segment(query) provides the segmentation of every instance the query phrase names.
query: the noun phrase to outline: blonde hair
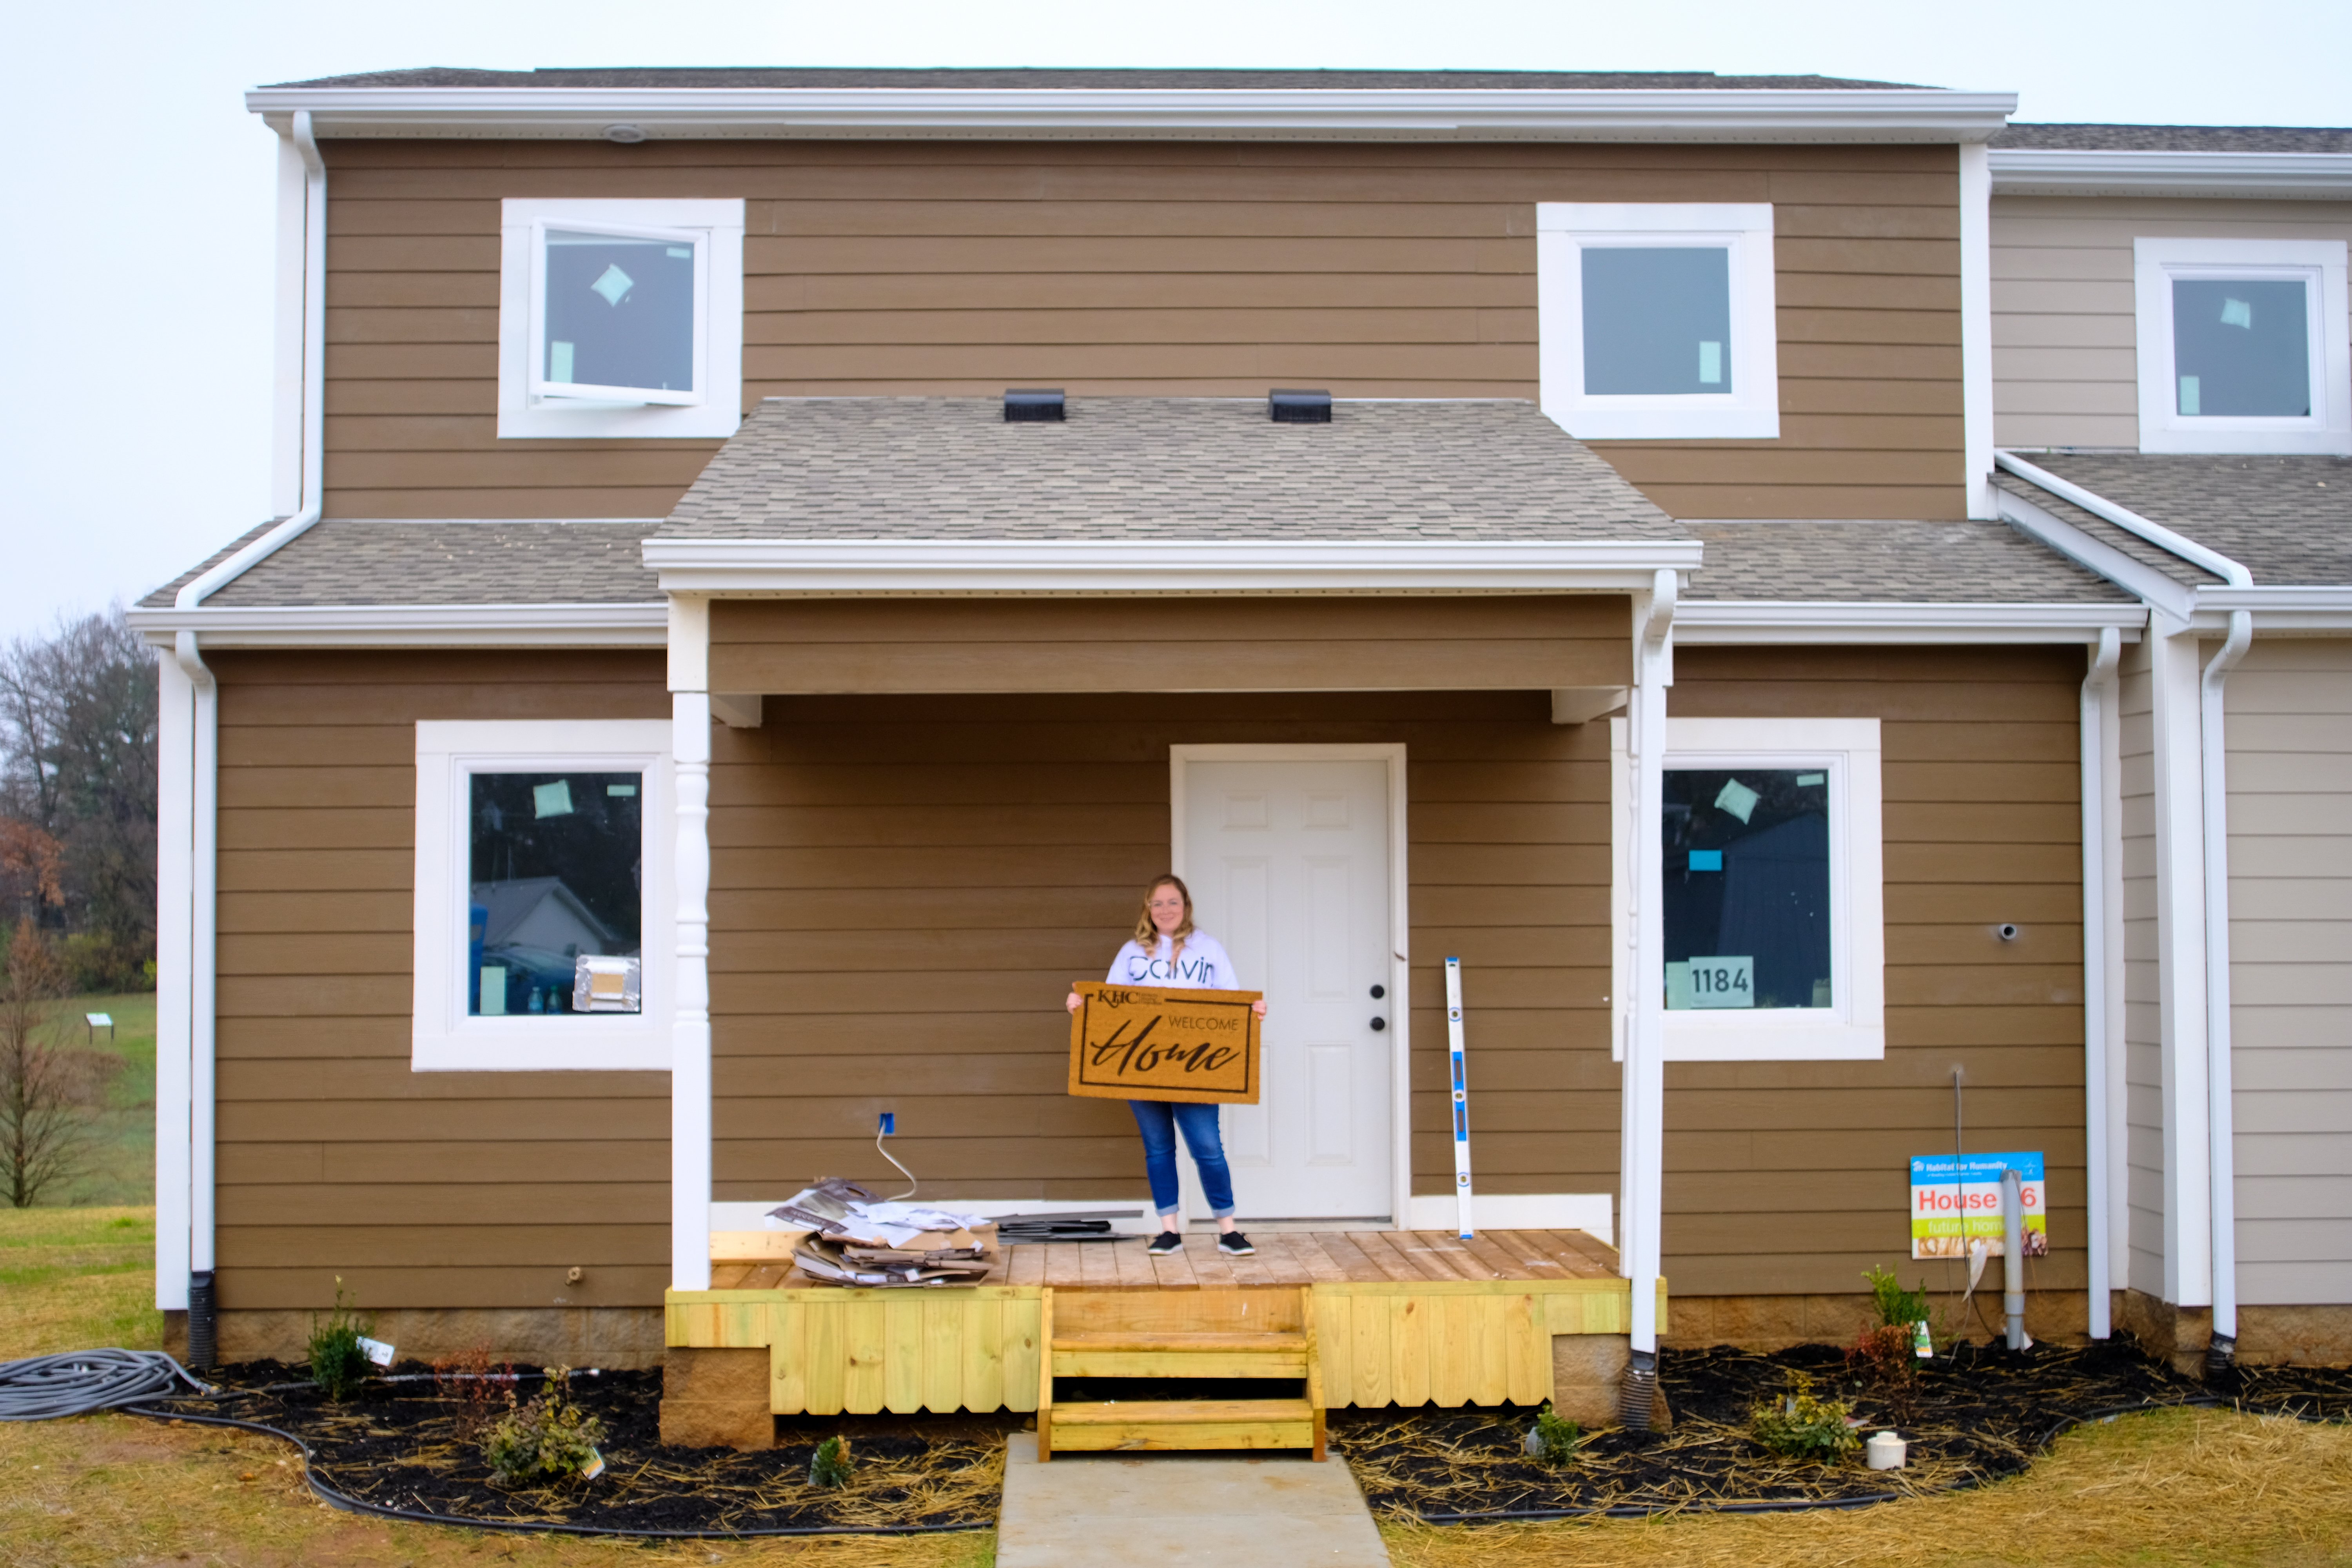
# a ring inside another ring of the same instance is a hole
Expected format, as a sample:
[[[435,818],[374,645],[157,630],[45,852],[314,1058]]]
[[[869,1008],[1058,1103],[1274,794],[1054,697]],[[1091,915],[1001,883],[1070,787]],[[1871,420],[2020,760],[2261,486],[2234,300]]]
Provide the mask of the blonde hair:
[[[1182,879],[1171,873],[1156,878],[1144,890],[1133,940],[1148,952],[1156,952],[1160,934],[1153,919],[1150,907],[1152,897],[1161,887],[1173,887],[1183,900],[1184,913],[1182,921],[1171,934],[1171,958],[1181,956],[1185,940],[1194,932],[1192,896]]]

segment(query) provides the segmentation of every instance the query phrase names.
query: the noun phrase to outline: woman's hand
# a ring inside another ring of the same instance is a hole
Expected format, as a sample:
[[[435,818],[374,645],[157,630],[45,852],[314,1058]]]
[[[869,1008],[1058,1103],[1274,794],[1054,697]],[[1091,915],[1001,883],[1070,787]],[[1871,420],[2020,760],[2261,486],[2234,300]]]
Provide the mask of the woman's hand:
[[[1074,1014],[1079,1010],[1083,1004],[1081,996],[1075,991],[1071,991],[1066,1000],[1066,1006],[1067,1011]]]
[[[1263,1019],[1266,1013],[1266,1004],[1262,998],[1253,1003],[1253,1012],[1258,1018]]]

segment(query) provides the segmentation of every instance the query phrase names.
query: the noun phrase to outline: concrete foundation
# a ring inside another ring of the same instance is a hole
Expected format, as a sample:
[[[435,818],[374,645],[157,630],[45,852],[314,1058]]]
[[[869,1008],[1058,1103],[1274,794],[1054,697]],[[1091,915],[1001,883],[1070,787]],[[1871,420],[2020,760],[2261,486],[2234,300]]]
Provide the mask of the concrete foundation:
[[[2352,1305],[2241,1305],[2236,1358],[2241,1364],[2352,1365]],[[2114,1292],[2113,1316],[2116,1329],[2136,1338],[2151,1354],[2165,1358],[2186,1375],[2200,1373],[2212,1329],[2210,1308],[2177,1306],[2137,1289]]]
[[[1876,1325],[1873,1298],[1866,1294],[1675,1297],[1662,1346],[1694,1350],[1721,1344],[1759,1351],[1779,1350],[1800,1344],[1850,1344],[1864,1329]],[[2077,1290],[2028,1291],[2026,1330],[2039,1342],[2081,1343],[2088,1334],[2087,1292]],[[2003,1332],[1998,1262],[1990,1268],[1963,1321],[1947,1321],[1957,1300],[1937,1290],[1927,1297],[1931,1314],[1939,1314],[1938,1326],[1976,1341]]]
[[[622,1370],[659,1366],[665,1359],[662,1308],[611,1308],[383,1309],[362,1313],[374,1323],[373,1337],[394,1343],[399,1358],[431,1363],[486,1345],[494,1360],[530,1366],[561,1365]],[[295,1363],[304,1363],[314,1314],[300,1310],[224,1310],[217,1315],[218,1352],[224,1363],[270,1358]],[[164,1350],[184,1358],[187,1342],[186,1313],[165,1313]]]

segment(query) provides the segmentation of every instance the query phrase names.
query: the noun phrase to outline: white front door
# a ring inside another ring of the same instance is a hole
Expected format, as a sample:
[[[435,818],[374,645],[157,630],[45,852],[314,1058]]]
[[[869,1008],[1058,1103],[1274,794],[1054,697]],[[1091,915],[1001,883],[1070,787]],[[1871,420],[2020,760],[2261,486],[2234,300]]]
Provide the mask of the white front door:
[[[1263,990],[1267,999],[1260,1104],[1223,1108],[1225,1140],[1240,1218],[1388,1218],[1392,1203],[1392,997],[1391,984],[1389,769],[1383,761],[1186,761],[1181,873],[1193,894],[1197,926],[1223,942],[1247,989]],[[1190,1160],[1182,1160],[1189,1212],[1201,1213]]]

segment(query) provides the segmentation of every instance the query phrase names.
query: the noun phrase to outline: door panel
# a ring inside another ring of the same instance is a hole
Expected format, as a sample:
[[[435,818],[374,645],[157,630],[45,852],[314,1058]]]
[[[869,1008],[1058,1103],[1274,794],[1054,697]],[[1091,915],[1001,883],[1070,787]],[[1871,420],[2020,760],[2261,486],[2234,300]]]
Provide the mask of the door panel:
[[[1391,1035],[1371,1028],[1371,1019],[1390,1016],[1389,1002],[1370,994],[1390,979],[1387,765],[1380,761],[1192,763],[1186,765],[1186,868],[1199,926],[1225,942],[1245,987],[1266,993],[1262,1103],[1224,1108],[1226,1144],[1234,1174],[1238,1214],[1244,1218],[1384,1218],[1391,1204]],[[1189,1162],[1184,1163],[1189,1207],[1199,1204]]]

